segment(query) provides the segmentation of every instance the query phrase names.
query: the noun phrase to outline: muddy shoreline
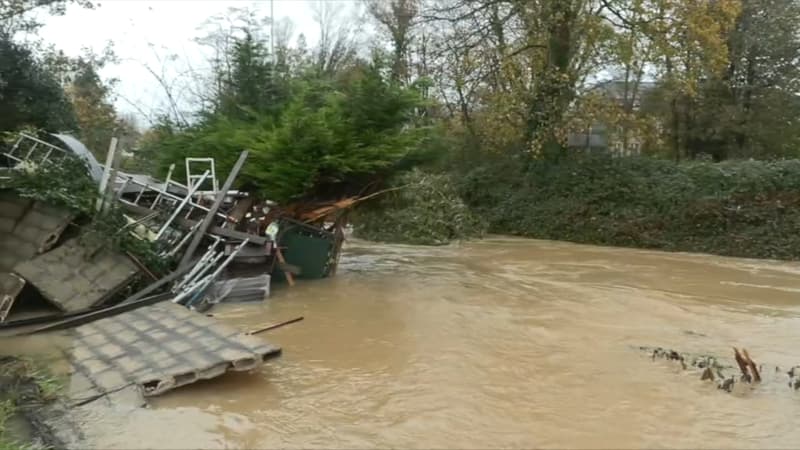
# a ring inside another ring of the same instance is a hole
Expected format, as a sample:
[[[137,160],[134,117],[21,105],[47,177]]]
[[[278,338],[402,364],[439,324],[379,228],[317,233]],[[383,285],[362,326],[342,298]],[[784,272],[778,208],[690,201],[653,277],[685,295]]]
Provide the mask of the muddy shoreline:
[[[10,356],[0,356],[0,402],[4,402],[8,407],[3,439],[9,442],[18,442],[21,446],[30,445],[36,448],[48,448],[59,449],[72,447],[82,442],[82,435],[71,419],[72,411],[59,387],[48,386],[53,381],[41,375],[41,364],[20,357]]]

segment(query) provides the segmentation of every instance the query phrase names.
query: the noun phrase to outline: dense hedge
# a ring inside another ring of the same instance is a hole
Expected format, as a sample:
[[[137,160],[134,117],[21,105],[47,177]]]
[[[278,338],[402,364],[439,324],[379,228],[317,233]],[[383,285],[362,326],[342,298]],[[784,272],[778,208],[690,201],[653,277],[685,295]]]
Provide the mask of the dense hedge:
[[[750,161],[676,163],[669,161],[647,158],[617,158],[584,155],[556,163],[537,161],[526,163],[505,162],[482,165],[461,178],[460,189],[463,198],[475,211],[489,222],[491,232],[539,238],[596,244],[711,253],[735,256],[788,259],[800,259],[800,160],[772,162]]]
[[[429,245],[443,245],[452,241],[483,236],[487,225],[466,206],[460,197],[456,186],[449,175],[427,173],[416,169],[399,176],[395,181],[395,185],[398,189],[368,203],[358,209],[353,221],[355,236],[374,241]]]

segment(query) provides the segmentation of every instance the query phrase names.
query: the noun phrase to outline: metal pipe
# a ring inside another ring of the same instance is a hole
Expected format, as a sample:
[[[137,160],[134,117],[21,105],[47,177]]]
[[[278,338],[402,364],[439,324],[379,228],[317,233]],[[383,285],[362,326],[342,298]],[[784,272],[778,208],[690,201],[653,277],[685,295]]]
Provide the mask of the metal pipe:
[[[27,160],[29,160],[33,152],[38,145],[39,144],[35,142],[31,148],[29,150],[24,159]]]
[[[183,198],[164,190],[161,190],[151,185],[132,178],[131,181],[132,184],[142,186],[143,190],[140,195],[147,189],[157,192],[164,196],[174,201],[182,200]],[[206,212],[210,212],[209,208],[197,203],[192,202],[192,206]],[[225,214],[217,212],[215,216],[227,220],[228,217]],[[138,206],[139,196],[137,199],[132,202],[123,200],[124,202]],[[155,203],[148,208],[152,210],[155,206]],[[172,184],[181,185],[173,181]]]
[[[249,239],[245,239],[225,260],[222,264],[220,264],[214,272],[205,277],[195,284],[191,286],[191,290],[187,290],[190,292],[195,291],[200,288],[205,289],[213,280],[217,278],[222,271],[227,267],[241,250],[249,241]],[[181,299],[186,296],[185,294],[183,297],[179,296],[172,301],[178,303],[177,298]],[[187,303],[188,307],[191,303]]]
[[[213,258],[205,263],[197,273],[196,273],[188,284],[191,285],[197,280],[202,278],[208,270],[212,268],[221,260],[224,255],[224,251],[220,251],[215,254]]]
[[[195,235],[181,261],[178,266],[183,266],[188,265],[191,255],[197,248],[202,237],[210,226],[212,221],[223,201],[227,193],[245,162],[249,152],[245,150],[240,154],[239,158],[231,170],[221,190],[217,192],[215,200],[208,213],[202,222],[198,234]]]
[[[173,288],[173,292],[177,292],[180,288],[186,284],[194,278],[196,273],[201,269],[204,264],[216,254],[215,248],[221,240],[220,237],[212,236],[214,243],[212,243],[194,266],[189,270],[187,275],[175,286]]]
[[[199,227],[199,221],[197,224],[193,225],[191,229],[187,231],[183,238],[180,239],[176,246],[167,252],[166,251],[166,256],[172,257],[182,246],[186,244],[192,235]]]
[[[48,160],[53,150],[52,148],[50,149],[48,149],[47,153],[46,153],[41,162],[43,165]]]
[[[121,186],[119,188],[117,192],[116,198],[118,199],[123,195],[124,191],[127,187],[127,186],[130,182],[130,177],[125,177],[125,179]]]
[[[193,267],[188,272],[184,278],[177,284],[172,288],[173,292],[177,292],[185,285],[194,278],[196,273],[202,268],[205,263],[213,257],[212,255],[216,254],[212,245],[207,251]]]
[[[173,171],[175,167],[174,163],[170,165],[166,179],[165,184],[165,191],[168,191],[169,182],[170,182]],[[158,203],[162,194],[160,191],[153,203],[154,205]]]
[[[209,174],[209,170],[205,171],[198,184],[192,187],[185,198],[181,201],[167,221],[163,224],[161,228],[158,232],[156,236],[156,240],[159,240],[167,228],[177,216],[179,213],[191,199],[191,198],[202,183]]]

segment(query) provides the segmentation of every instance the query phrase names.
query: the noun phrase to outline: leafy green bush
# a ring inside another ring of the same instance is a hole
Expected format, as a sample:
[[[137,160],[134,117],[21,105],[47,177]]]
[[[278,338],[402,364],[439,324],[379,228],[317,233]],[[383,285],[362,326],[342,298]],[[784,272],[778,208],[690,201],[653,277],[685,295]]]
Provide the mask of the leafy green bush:
[[[524,164],[507,161],[474,169],[461,178],[460,191],[466,202],[489,221],[491,232],[595,244],[704,252],[736,256],[800,259],[800,161],[792,160],[771,162],[745,161],[676,163],[652,158],[612,158],[600,155],[581,155],[557,163],[534,161]]]
[[[472,213],[459,196],[455,185],[447,174],[430,174],[416,169],[397,178],[395,185],[398,189],[389,193],[358,210],[354,220],[354,234],[358,237],[374,241],[429,245],[442,245],[454,240],[459,240],[483,236],[487,225],[478,217]]]
[[[7,179],[0,179],[0,189],[14,190],[19,196],[39,201],[54,206],[61,207],[78,214],[87,214],[93,211],[98,189],[97,185],[88,174],[88,168],[81,159],[69,157],[57,162],[46,162],[38,166],[23,164],[10,171]]]
[[[27,126],[40,127],[50,130],[65,130],[76,129],[78,125],[73,105],[64,91],[57,76],[52,73],[42,59],[37,57],[32,49],[13,40],[11,35],[0,29],[0,131],[16,130]],[[0,7],[5,8],[9,2],[2,2]],[[15,2],[21,6],[22,2]]]
[[[181,164],[187,156],[215,157],[219,173],[225,173],[232,167],[240,152],[246,149],[250,151],[250,157],[237,181],[240,187],[281,203],[306,196],[335,194],[343,186],[355,186],[359,189],[375,178],[382,178],[395,172],[408,161],[418,159],[425,150],[424,142],[428,133],[427,128],[415,123],[414,110],[422,103],[415,89],[396,85],[383,78],[380,66],[375,64],[355,67],[346,83],[336,83],[319,79],[296,81],[292,98],[281,111],[273,115],[254,111],[246,118],[235,118],[222,114],[215,114],[195,126],[182,130],[162,130],[161,137],[144,150],[157,160],[159,171],[164,173],[171,163]]]

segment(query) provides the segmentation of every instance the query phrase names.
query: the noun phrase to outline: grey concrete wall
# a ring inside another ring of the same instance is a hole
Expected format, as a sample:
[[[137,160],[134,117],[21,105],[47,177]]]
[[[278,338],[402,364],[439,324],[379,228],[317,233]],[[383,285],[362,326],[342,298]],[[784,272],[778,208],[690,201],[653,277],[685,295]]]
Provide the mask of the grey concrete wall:
[[[68,312],[84,310],[101,304],[129,283],[138,272],[137,266],[126,256],[116,251],[105,249],[90,257],[77,239],[71,239],[54,249],[16,265],[13,270],[37,288],[46,299],[63,311]]]

